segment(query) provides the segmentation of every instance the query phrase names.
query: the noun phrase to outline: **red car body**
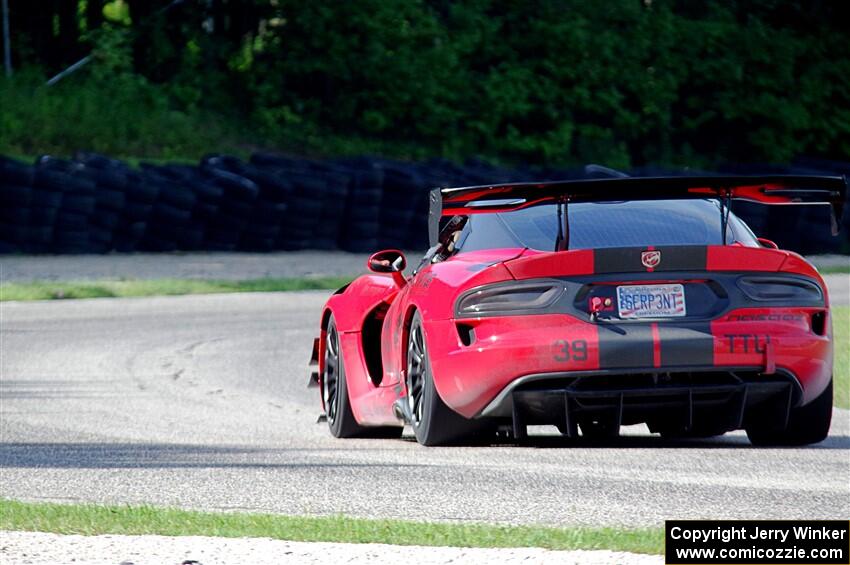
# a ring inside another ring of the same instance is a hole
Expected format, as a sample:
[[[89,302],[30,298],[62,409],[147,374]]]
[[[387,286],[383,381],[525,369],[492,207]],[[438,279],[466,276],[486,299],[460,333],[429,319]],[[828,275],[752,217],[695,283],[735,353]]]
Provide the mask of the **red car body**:
[[[348,428],[334,435],[355,435],[380,430],[398,433],[405,422],[412,423],[420,443],[435,444],[502,427],[521,440],[529,424],[555,424],[564,435],[611,436],[623,425],[646,422],[651,430],[674,436],[709,436],[744,427],[756,444],[811,443],[827,435],[832,395],[833,343],[827,289],[816,269],[801,256],[766,243],[756,246],[733,242],[705,245],[651,245],[570,249],[562,240],[550,251],[519,246],[456,251],[451,248],[466,220],[474,214],[503,214],[540,205],[574,206],[578,202],[600,202],[714,199],[728,223],[728,205],[734,198],[774,204],[821,203],[832,205],[833,216],[842,209],[846,190],[845,179],[837,177],[697,177],[693,178],[616,179],[444,189],[432,192],[432,250],[412,276],[401,276],[399,252],[387,251],[372,257],[369,268],[389,273],[364,275],[334,294],[323,309],[314,355],[318,366],[313,378],[323,389],[323,408],[328,411],[329,350],[338,349],[344,369],[345,406],[334,412],[335,420],[353,419]],[[427,363],[420,384],[437,392],[419,399],[433,421],[430,436],[419,434],[421,406],[413,402],[411,373],[412,324],[420,329]],[[665,301],[664,315],[654,315],[645,301]],[[814,418],[828,419],[820,424],[799,423]],[[631,306],[643,316],[628,319]]]

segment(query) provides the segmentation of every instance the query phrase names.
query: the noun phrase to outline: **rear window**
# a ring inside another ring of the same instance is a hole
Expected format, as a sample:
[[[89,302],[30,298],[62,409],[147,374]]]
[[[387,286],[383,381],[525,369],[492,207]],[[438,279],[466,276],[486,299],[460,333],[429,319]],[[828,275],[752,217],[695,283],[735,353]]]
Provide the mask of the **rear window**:
[[[661,200],[596,203],[577,203],[568,205],[569,233],[569,249],[576,249],[678,245],[722,245],[720,206],[716,200]],[[557,206],[553,204],[496,214],[472,214],[460,237],[458,249],[464,251],[511,247],[526,247],[538,250],[550,251],[555,248],[558,225]],[[727,231],[727,243],[738,242],[748,246],[759,246],[751,230],[738,218],[730,213]]]

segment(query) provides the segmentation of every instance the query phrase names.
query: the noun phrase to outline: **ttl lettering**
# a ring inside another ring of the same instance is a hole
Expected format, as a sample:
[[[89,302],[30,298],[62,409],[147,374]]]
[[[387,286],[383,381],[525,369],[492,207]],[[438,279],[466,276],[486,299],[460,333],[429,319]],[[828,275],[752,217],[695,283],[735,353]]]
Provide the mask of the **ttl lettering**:
[[[746,334],[725,334],[724,336],[727,340],[729,353],[741,352],[745,353],[749,353],[751,349],[756,353],[764,353],[766,345],[770,342],[770,335]]]

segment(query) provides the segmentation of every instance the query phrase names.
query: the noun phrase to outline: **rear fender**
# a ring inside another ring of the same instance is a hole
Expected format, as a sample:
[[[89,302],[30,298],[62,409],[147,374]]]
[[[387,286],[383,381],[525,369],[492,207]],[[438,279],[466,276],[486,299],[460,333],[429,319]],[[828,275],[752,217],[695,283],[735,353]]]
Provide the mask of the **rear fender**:
[[[806,276],[816,280],[823,291],[824,295],[825,306],[828,308],[830,303],[828,293],[828,287],[820,274],[815,267],[804,258],[798,254],[793,252],[786,252],[787,256],[780,269],[780,271]]]
[[[402,300],[392,307],[388,313],[382,345],[385,384],[394,386],[399,394],[406,394],[403,387],[408,335],[414,314],[419,311],[425,325],[426,343],[428,339],[428,322],[435,320],[448,320],[453,318],[455,300],[459,294],[472,287],[513,279],[501,261],[518,256],[523,249],[505,249],[459,254],[444,262],[434,264],[418,272],[405,289]]]
[[[471,252],[458,254],[445,261],[431,265],[417,273],[411,281],[407,301],[416,306],[425,320],[451,319],[454,315],[454,302],[458,295],[470,288],[486,284],[512,280],[512,275],[505,267],[504,261],[517,257],[522,253],[523,249],[501,249],[482,252]]]

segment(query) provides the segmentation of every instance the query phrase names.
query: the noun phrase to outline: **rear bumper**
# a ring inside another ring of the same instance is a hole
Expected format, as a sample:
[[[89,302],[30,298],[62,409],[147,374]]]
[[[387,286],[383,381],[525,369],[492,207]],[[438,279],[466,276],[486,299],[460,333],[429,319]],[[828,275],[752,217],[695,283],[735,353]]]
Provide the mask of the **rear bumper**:
[[[516,437],[521,437],[527,425],[557,425],[566,436],[576,436],[579,424],[591,421],[604,423],[615,429],[622,425],[646,423],[654,430],[710,430],[714,433],[743,428],[750,418],[768,418],[785,426],[791,407],[799,403],[803,391],[796,378],[783,370],[768,376],[753,367],[719,371],[715,368],[706,367],[679,372],[618,371],[617,375],[607,371],[577,373],[531,375],[515,380],[485,407],[478,416],[487,418],[510,419]]]
[[[751,400],[774,389],[776,381],[790,383],[795,392],[789,396],[794,406],[809,402],[825,389],[832,376],[832,332],[817,333],[812,326],[812,316],[825,309],[809,308],[737,309],[709,322],[665,321],[638,323],[594,323],[565,313],[424,322],[436,389],[449,407],[467,418],[488,416],[507,417],[502,399],[529,388],[526,383],[564,377],[549,396],[568,397],[580,401],[594,389],[613,389],[603,382],[613,376],[623,376],[623,399],[636,406],[642,402],[661,410],[665,397],[684,398],[685,391],[653,387],[653,395],[661,398],[656,402],[642,392],[641,375],[699,374],[699,384],[731,387],[728,394],[741,394],[744,388]],[[723,376],[717,384],[704,381],[712,372]],[[527,398],[541,393],[520,392]],[[575,379],[581,379],[581,387],[572,386]],[[555,401],[547,400],[543,404],[554,406]]]

